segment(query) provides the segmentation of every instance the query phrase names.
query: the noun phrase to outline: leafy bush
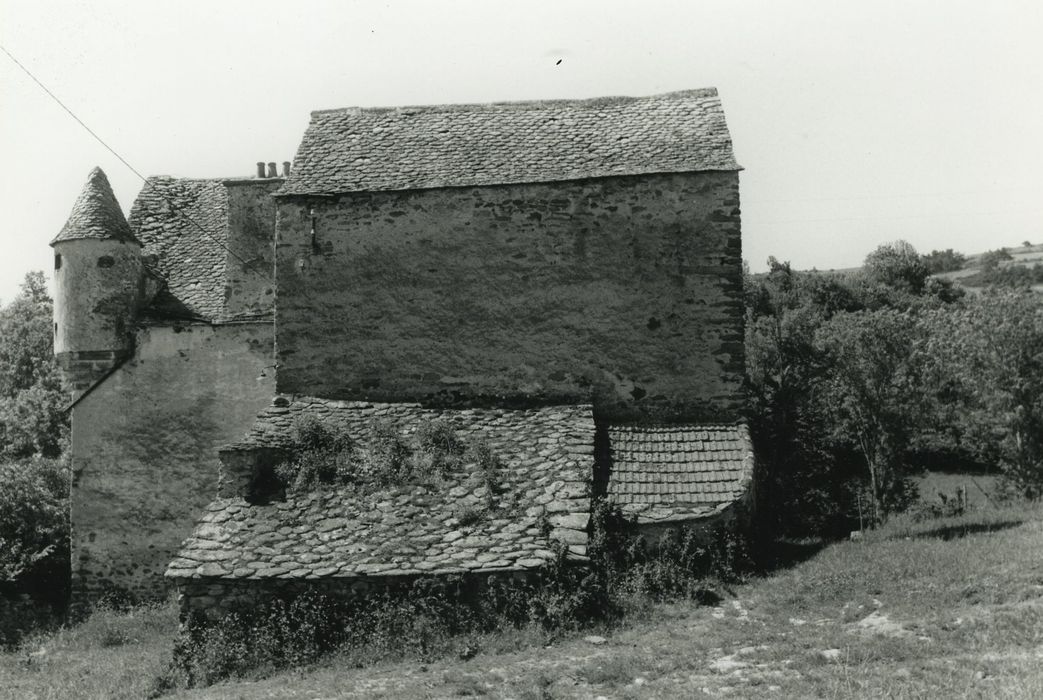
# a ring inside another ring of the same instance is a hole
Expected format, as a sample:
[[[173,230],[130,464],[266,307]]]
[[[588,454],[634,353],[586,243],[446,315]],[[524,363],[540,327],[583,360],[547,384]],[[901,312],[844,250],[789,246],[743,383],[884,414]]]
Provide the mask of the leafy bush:
[[[593,615],[597,608],[575,583],[574,566],[563,561],[551,566],[539,582],[518,583],[507,580],[478,585],[476,580],[453,576],[418,579],[404,589],[388,590],[350,602],[311,592],[285,599],[270,600],[244,612],[232,614],[213,625],[198,619],[189,620],[178,635],[172,666],[156,684],[159,692],[174,688],[208,685],[230,677],[261,677],[279,669],[305,665],[335,651],[341,664],[357,665],[398,658],[432,659],[449,654],[471,644],[475,635],[499,629],[533,625],[549,630],[560,630],[574,625],[581,614]]]
[[[937,501],[921,501],[911,511],[914,522],[921,522],[927,520],[962,516],[965,512],[967,507],[965,495],[958,492],[953,494],[939,493]]]
[[[474,472],[487,488],[488,507],[492,506],[500,463],[490,446],[483,439],[462,440],[447,421],[440,419],[422,422],[414,435],[407,439],[391,421],[378,421],[372,427],[368,441],[356,441],[349,433],[346,427],[306,414],[295,421],[292,436],[292,457],[275,467],[276,476],[291,490],[304,491],[327,486],[350,486],[364,492],[398,485],[436,483],[468,464],[474,465]]]
[[[922,255],[922,261],[930,274],[935,274],[959,270],[965,267],[967,263],[966,256],[950,248],[943,251],[937,250],[933,250],[928,254]]]
[[[22,586],[39,590],[40,586],[57,587],[62,590],[55,592],[59,597],[65,589],[62,580],[68,574],[69,540],[69,517],[68,504],[70,481],[70,471],[65,461],[38,457],[20,462],[0,464],[0,581],[21,582]]]
[[[985,271],[990,271],[995,270],[999,267],[1001,262],[1009,261],[1014,258],[1006,247],[995,250],[989,251],[981,255],[979,262],[981,268]]]
[[[927,278],[930,273],[924,261],[912,245],[900,239],[894,243],[882,245],[865,258],[864,269],[870,278],[880,283],[901,291],[917,294],[922,292]]]
[[[274,467],[276,474],[291,490],[303,491],[322,485],[355,483],[360,477],[360,460],[355,442],[342,427],[330,425],[314,416],[304,415],[294,422],[292,436],[295,446],[293,458]]]
[[[280,669],[312,663],[326,655],[335,653],[338,665],[354,666],[401,658],[427,660],[450,655],[473,655],[483,634],[513,629],[536,630],[542,640],[593,624],[613,623],[624,614],[642,610],[647,601],[673,599],[718,600],[710,591],[715,581],[736,581],[742,574],[745,558],[744,540],[729,531],[715,531],[704,538],[680,532],[654,548],[634,538],[618,512],[599,502],[592,516],[589,567],[570,560],[566,546],[558,546],[552,561],[534,577],[524,581],[508,578],[486,581],[459,575],[422,578],[402,588],[389,589],[349,602],[314,593],[268,601],[214,624],[191,618],[183,627],[176,644],[174,663],[157,685],[158,690],[209,684],[231,677],[259,677]]]

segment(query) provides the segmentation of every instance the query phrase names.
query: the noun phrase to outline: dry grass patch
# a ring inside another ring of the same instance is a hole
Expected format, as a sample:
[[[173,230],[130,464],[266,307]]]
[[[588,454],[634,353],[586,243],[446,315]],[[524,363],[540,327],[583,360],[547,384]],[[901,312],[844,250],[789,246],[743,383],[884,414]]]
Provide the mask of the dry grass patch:
[[[170,602],[123,611],[104,608],[95,611],[82,623],[62,628],[52,633],[31,636],[15,651],[0,654],[0,696],[41,700],[146,698],[152,693],[155,680],[170,661],[177,624],[176,604]]]

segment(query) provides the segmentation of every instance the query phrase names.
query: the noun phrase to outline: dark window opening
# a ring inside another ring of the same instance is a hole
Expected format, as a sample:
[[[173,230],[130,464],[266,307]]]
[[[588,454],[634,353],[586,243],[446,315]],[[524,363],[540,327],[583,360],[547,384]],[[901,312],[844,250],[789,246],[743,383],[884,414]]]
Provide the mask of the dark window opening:
[[[115,261],[111,256],[101,256],[98,260],[97,265],[101,268],[109,268],[113,266]]]
[[[62,259],[60,254],[56,253],[54,257],[54,269],[57,270],[61,268]]]

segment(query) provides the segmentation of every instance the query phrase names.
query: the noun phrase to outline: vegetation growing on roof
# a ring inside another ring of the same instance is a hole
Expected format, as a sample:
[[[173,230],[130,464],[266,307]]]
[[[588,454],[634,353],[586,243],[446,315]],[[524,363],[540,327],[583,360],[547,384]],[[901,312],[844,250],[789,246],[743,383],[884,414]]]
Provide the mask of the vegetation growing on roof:
[[[422,422],[413,434],[407,436],[391,421],[375,421],[367,439],[360,440],[350,434],[345,426],[306,414],[295,419],[292,431],[292,458],[278,465],[275,472],[289,490],[299,492],[334,486],[347,486],[366,491],[405,485],[438,484],[449,475],[468,468],[487,490],[489,508],[498,485],[497,470],[501,463],[485,440],[461,438],[446,420],[436,419]]]

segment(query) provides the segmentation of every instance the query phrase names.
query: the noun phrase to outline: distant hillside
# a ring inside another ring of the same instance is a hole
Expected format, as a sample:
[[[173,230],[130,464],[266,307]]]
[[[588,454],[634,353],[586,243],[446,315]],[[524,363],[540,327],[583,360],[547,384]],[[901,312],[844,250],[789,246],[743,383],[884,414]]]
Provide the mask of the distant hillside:
[[[956,281],[963,287],[972,291],[991,286],[1010,284],[1011,280],[1029,284],[1036,292],[1043,292],[1043,243],[1025,246],[1009,247],[966,256],[966,263],[960,269],[937,273],[935,277]]]
[[[1036,292],[1043,293],[1043,244],[1028,245],[1007,247],[975,254],[954,253],[963,258],[962,265],[957,269],[935,273],[933,277],[958,282],[960,286],[973,293],[988,287],[1001,286],[1029,286]],[[801,271],[807,273],[853,277],[862,274],[862,267],[823,270],[815,269]],[[761,277],[767,273],[759,273],[753,277]]]

